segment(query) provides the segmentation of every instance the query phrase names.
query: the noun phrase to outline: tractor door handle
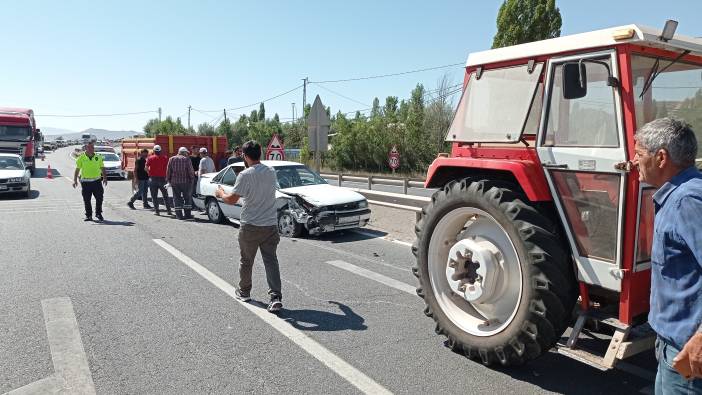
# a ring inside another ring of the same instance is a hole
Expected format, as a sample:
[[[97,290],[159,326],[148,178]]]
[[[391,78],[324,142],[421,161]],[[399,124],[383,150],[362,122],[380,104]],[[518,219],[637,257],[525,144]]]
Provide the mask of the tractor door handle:
[[[546,163],[542,165],[546,168],[561,169],[567,169],[569,165],[565,164]]]

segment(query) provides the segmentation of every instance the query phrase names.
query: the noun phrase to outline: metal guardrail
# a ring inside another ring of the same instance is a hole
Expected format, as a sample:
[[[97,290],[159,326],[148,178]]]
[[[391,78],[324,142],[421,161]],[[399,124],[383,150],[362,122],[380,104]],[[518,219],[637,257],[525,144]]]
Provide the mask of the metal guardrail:
[[[375,185],[402,186],[403,190],[403,194],[408,194],[408,188],[424,188],[424,182],[405,178],[382,176],[359,176],[345,175],[340,173],[338,174],[319,174],[324,178],[330,180],[336,180],[341,187],[344,180],[352,182],[361,182],[366,184],[368,190],[373,190],[372,186]]]

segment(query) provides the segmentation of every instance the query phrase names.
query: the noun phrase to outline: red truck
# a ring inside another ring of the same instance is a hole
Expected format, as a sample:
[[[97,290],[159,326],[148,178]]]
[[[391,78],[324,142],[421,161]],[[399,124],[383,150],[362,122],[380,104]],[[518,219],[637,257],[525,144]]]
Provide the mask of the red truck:
[[[40,144],[41,136],[40,130],[36,128],[36,124],[33,110],[20,108],[6,108],[0,107],[0,153],[8,153],[19,154],[23,159],[25,164],[32,174],[34,173],[36,161]]]
[[[224,152],[228,149],[228,142],[226,136],[201,136],[179,135],[158,135],[151,137],[145,137],[129,139],[123,139],[121,147],[121,156],[122,168],[128,172],[134,171],[134,165],[140,150],[147,149],[152,152],[154,145],[160,145],[164,153],[169,157],[177,154],[178,149],[183,146],[190,150],[194,147],[198,149],[203,147],[207,149],[216,166],[224,156]]]

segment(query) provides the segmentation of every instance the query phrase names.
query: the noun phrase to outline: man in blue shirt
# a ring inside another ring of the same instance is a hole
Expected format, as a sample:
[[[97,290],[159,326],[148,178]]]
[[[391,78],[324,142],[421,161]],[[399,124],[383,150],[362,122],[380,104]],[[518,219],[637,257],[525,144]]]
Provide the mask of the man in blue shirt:
[[[702,176],[695,166],[697,143],[694,133],[688,124],[671,118],[661,118],[644,125],[635,135],[635,154],[634,162],[639,172],[639,180],[658,188],[653,197],[655,205],[654,235],[652,249],[652,275],[649,323],[659,336],[656,342],[656,353],[659,363],[655,386],[657,394],[677,394],[702,393]]]

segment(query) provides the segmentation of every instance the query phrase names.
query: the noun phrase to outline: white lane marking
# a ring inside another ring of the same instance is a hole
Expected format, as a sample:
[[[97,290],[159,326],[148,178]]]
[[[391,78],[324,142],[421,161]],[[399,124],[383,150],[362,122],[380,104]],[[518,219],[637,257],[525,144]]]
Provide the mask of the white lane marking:
[[[294,328],[286,322],[262,309],[236,299],[234,287],[166,242],[160,239],[153,239],[153,241],[209,282],[231,297],[240,304],[301,348],[365,394],[392,394],[388,390],[360,371],[306,335],[301,331]]]
[[[38,380],[34,382],[6,393],[3,395],[25,395],[48,394],[55,394],[59,393],[66,388],[66,380],[60,375],[56,373],[43,379]]]
[[[52,359],[55,371],[65,379],[67,387],[74,393],[87,394],[95,394],[95,389],[88,362],[81,339],[78,325],[71,301],[68,297],[57,298],[42,300],[42,306]]]
[[[318,248],[333,252],[337,254],[344,255],[359,260],[369,262],[369,263],[382,265],[399,271],[409,271],[410,269],[397,266],[377,260],[372,259],[364,256],[343,250],[330,247],[321,244],[308,241],[304,239],[291,239],[296,242],[306,244]]]
[[[386,236],[379,236],[375,234],[359,229],[351,229],[351,231],[356,233],[376,239],[379,239],[395,243],[401,245],[405,246],[412,247],[412,243],[405,242],[400,240],[390,238]]]
[[[336,267],[356,274],[383,284],[401,291],[414,295],[416,295],[416,291],[415,287],[405,283],[383,275],[340,260],[335,260],[326,262],[328,264]]]

